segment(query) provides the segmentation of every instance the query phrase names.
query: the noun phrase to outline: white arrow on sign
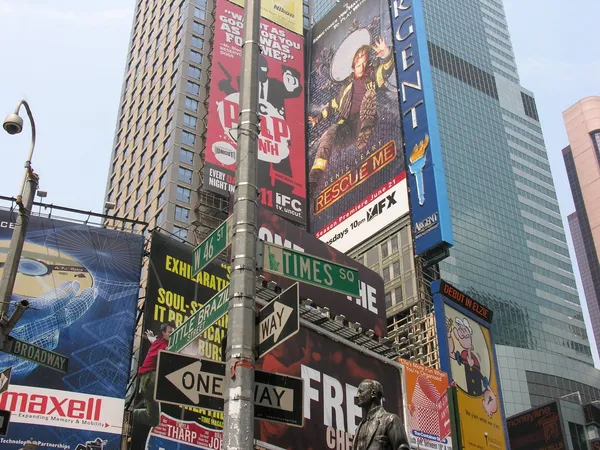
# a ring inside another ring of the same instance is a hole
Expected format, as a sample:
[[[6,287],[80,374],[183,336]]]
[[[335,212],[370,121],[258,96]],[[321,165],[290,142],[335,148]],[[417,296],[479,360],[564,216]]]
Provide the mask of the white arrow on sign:
[[[172,384],[194,403],[200,403],[200,396],[208,396],[220,398],[224,397],[225,380],[223,376],[201,371],[202,365],[201,361],[196,361],[170,374],[165,376]]]
[[[263,343],[264,341],[272,336],[274,337],[274,341],[276,343],[284,327],[294,311],[292,308],[277,301],[274,304],[274,311],[259,323],[259,344]]]

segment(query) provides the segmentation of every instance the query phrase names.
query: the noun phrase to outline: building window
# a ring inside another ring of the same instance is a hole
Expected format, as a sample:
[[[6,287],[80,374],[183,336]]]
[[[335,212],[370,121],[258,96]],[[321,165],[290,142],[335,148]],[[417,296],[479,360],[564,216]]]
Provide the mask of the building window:
[[[183,187],[181,186],[177,186],[176,197],[177,200],[186,203],[190,203],[191,194],[191,190]]]
[[[205,27],[204,25],[194,21],[193,24],[193,32],[194,32],[200,35],[204,35],[205,31]]]
[[[163,211],[162,210],[157,214],[156,219],[155,227],[156,226],[158,226],[162,224],[164,217]]]
[[[168,163],[169,157],[168,153],[166,156],[162,158],[161,163],[161,171],[165,169]]]
[[[385,303],[386,309],[388,309],[392,307],[392,299],[391,292],[386,292],[385,295]]]
[[[155,165],[157,161],[157,157],[158,157],[156,152],[154,153],[153,153],[151,157],[150,164],[151,167]]]
[[[169,120],[166,125],[166,133],[169,133],[173,128],[173,120]]]
[[[136,194],[135,199],[138,200],[140,199],[142,191],[142,186],[140,185],[136,190]]]
[[[158,195],[157,200],[157,207],[160,207],[163,203],[164,205],[165,199],[165,191],[163,191]]]
[[[393,275],[394,277],[398,277],[400,274],[400,263],[399,261],[395,261],[392,265],[393,271]]]
[[[175,219],[182,222],[186,222],[186,224],[189,220],[189,215],[190,211],[189,209],[178,206],[176,206],[175,209]]]
[[[165,150],[170,148],[173,143],[173,136],[172,134],[168,136],[164,143],[164,148]]]
[[[179,181],[180,181],[191,184],[192,182],[192,177],[193,173],[192,171],[182,167],[179,167],[178,173],[178,177]]]
[[[134,217],[138,217],[140,215],[141,211],[141,203],[138,203],[135,207],[134,213]]]
[[[391,278],[390,273],[390,266],[387,266],[383,268],[382,274],[384,282],[389,282]]]
[[[397,236],[393,236],[391,239],[391,247],[392,253],[394,253],[398,251],[398,238]]]
[[[190,133],[184,130],[182,130],[182,144],[188,145],[193,147],[195,144],[195,140],[196,136],[192,133]]]
[[[206,14],[207,13],[203,10],[198,8],[194,8],[194,17],[195,17],[201,20],[205,20]]]
[[[183,240],[187,240],[188,232],[188,230],[187,229],[176,226],[173,226],[173,234]]]
[[[381,245],[381,248],[382,258],[386,258],[389,254],[388,244],[389,243],[385,242]]]
[[[153,170],[151,170],[149,174],[148,180],[148,184],[152,184],[155,179],[155,171]]]
[[[151,219],[150,218],[151,208],[149,208],[145,210],[144,217],[144,221],[147,222]]]
[[[166,172],[160,177],[159,182],[159,189],[163,187],[167,184],[167,174]]]
[[[198,64],[201,64],[202,62],[202,54],[193,50],[190,50],[190,60]]]
[[[197,120],[195,117],[187,114],[184,114],[184,125],[191,128],[196,128]]]
[[[196,36],[192,36],[192,44],[193,46],[198,48],[201,49],[203,48],[204,40],[201,38]]]
[[[195,66],[189,65],[188,68],[188,76],[192,78],[197,79],[199,80],[201,77],[201,70]]]
[[[200,87],[198,84],[190,81],[187,81],[186,87],[186,91],[191,94],[195,95],[199,95]]]
[[[174,113],[175,109],[175,104],[173,101],[169,106],[167,111],[167,115],[170,116]],[[167,132],[171,131],[170,130],[169,127],[168,129],[167,127]],[[167,124],[167,126],[168,128],[169,124]]]
[[[185,149],[181,148],[180,151],[180,161],[187,164],[192,165],[193,165],[193,159],[194,153]]]
[[[188,97],[186,97],[185,100],[185,108],[189,110],[197,112],[199,103],[195,100]]]
[[[402,303],[403,299],[402,291],[402,287],[398,287],[394,289],[395,304],[397,305]]]
[[[151,188],[147,191],[146,198],[146,204],[150,204],[151,199],[152,201],[153,189]]]
[[[590,133],[590,136],[592,140],[598,164],[600,164],[600,130],[597,130]]]

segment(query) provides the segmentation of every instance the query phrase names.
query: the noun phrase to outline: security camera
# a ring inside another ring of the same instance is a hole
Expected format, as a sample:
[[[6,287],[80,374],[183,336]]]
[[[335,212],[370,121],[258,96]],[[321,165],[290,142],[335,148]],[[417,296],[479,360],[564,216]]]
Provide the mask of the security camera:
[[[23,119],[17,114],[13,113],[13,114],[8,115],[5,119],[3,123],[3,127],[8,133],[12,135],[17,134],[21,132],[23,128]]]

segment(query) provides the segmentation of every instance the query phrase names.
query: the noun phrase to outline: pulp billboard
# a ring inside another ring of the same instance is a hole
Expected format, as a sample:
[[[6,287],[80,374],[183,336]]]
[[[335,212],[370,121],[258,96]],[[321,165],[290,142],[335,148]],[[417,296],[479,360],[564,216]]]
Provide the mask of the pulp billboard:
[[[153,232],[146,292],[146,298],[143,330],[153,331],[155,335],[159,335],[161,323],[168,322],[178,326],[215,294],[229,284],[229,267],[216,264],[210,264],[196,276],[192,276],[191,265],[193,247],[158,232]],[[142,427],[133,428],[132,450],[153,450],[161,448],[182,450],[196,448],[206,442],[220,438],[223,420],[222,413],[191,408],[183,408],[166,404],[161,404],[160,424],[150,430]],[[222,357],[221,341],[225,338],[227,327],[227,315],[203,333],[194,350],[194,356],[221,361]],[[144,341],[139,360],[142,363],[149,347],[148,341]]]
[[[453,244],[441,148],[441,142],[438,127],[423,13],[422,0],[390,0],[396,58],[396,65],[405,144],[405,157],[408,167],[410,199],[416,255],[421,255],[438,247],[447,247]]]
[[[260,30],[260,40],[262,52],[259,58],[259,90],[260,134],[258,140],[258,168],[260,197],[261,203],[275,213],[301,224],[306,223],[305,139],[303,38],[262,18]],[[238,131],[242,33],[243,29],[243,9],[224,0],[216,0],[214,45],[210,91],[210,98],[204,173],[205,189],[228,196],[234,189],[237,151],[236,146]]]
[[[31,437],[43,448],[56,448],[74,450],[94,441],[107,450],[120,449],[126,391],[129,379],[144,238],[139,235],[33,216],[31,217],[12,297],[12,302],[28,299],[30,306],[11,333],[15,338],[69,357],[68,373],[62,373],[6,353],[0,353],[0,372],[12,366],[12,374],[8,390],[0,395],[0,409],[13,411],[7,438],[0,437],[0,448],[18,450]],[[2,273],[15,221],[15,214],[0,210],[0,274]]]
[[[446,373],[408,360],[401,359],[397,360],[403,367],[406,390],[405,394],[407,409],[407,421],[408,435],[411,448],[419,449],[426,448],[435,448],[439,450],[452,450],[452,442],[448,394],[448,377]]]
[[[282,27],[301,35],[303,34],[303,4],[302,0],[261,0],[261,16]],[[245,0],[230,0],[234,3],[244,8]]]
[[[312,30],[308,113],[309,135],[309,168],[310,230],[318,237],[340,251],[347,251],[408,212],[408,202],[400,116],[388,0],[342,0]]]
[[[457,398],[462,448],[507,448],[508,441],[506,432],[495,349],[490,330],[492,312],[483,305],[444,281],[434,281],[431,286],[434,297],[434,303],[441,367],[449,375],[450,381],[457,386]]]
[[[560,406],[556,400],[545,405],[514,415],[507,419],[507,425],[511,450],[562,450],[568,448],[565,441],[565,435],[563,429],[561,417]]]

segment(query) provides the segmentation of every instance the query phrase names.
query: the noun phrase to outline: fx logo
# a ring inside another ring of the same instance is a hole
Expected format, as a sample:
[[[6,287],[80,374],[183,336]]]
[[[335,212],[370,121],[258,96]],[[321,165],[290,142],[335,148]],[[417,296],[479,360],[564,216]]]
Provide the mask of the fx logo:
[[[370,221],[376,217],[384,211],[384,210],[389,208],[397,203],[395,196],[396,192],[391,193],[393,194],[387,196],[386,198],[381,200],[371,208],[367,212],[367,221]]]

